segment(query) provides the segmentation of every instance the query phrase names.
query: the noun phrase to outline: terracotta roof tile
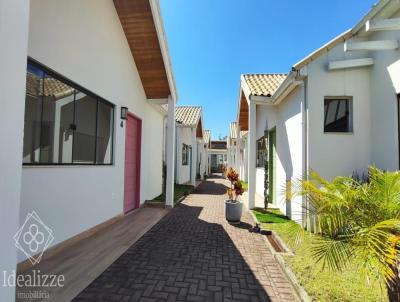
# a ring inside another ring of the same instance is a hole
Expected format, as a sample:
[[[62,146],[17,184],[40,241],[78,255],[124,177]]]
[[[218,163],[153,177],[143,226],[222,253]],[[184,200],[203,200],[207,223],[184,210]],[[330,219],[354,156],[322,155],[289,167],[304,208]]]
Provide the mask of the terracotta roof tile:
[[[252,95],[257,96],[268,96],[268,97],[272,96],[277,89],[284,80],[288,74],[245,74],[244,77]]]
[[[179,106],[177,107],[176,108],[176,122],[184,126],[191,127],[196,127],[201,116],[201,107],[197,106]]]
[[[44,77],[44,95],[43,92],[43,78],[39,77],[32,73],[28,72],[26,80],[26,93],[32,96],[43,96],[47,97],[51,96],[55,98],[55,99],[59,99],[65,97],[74,93],[74,89],[66,84],[65,84],[58,80],[51,77]]]

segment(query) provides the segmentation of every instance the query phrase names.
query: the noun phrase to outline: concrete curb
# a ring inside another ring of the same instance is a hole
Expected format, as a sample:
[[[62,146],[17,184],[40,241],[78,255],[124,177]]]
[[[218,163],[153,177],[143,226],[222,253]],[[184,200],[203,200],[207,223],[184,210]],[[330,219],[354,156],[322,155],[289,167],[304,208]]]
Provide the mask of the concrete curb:
[[[273,232],[274,236],[279,242],[286,251],[283,253],[279,253],[275,251],[266,237],[267,236],[263,236],[265,242],[268,247],[282,269],[292,286],[296,294],[297,301],[306,302],[310,302],[313,300],[309,296],[305,289],[301,286],[292,270],[290,268],[286,263],[282,255],[294,256],[293,252],[288,248],[284,242],[276,232]],[[248,210],[255,223],[260,223],[252,211]]]

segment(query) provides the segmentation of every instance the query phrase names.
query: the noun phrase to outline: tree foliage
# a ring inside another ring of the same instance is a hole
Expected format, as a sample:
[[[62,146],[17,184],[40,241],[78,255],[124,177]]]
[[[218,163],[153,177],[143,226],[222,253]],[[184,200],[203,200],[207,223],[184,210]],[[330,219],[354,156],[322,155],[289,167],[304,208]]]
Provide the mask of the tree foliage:
[[[340,271],[346,268],[350,261],[354,261],[359,264],[360,270],[367,277],[374,275],[379,277],[385,281],[388,287],[390,297],[390,291],[395,291],[397,296],[391,301],[398,301],[399,295],[398,269],[400,238],[400,172],[385,172],[370,166],[368,182],[364,182],[348,177],[336,177],[331,183],[313,171],[308,179],[300,182],[296,191],[307,198],[307,212],[309,219],[315,222],[315,231],[321,235],[321,239],[314,244],[313,251],[316,261],[322,261],[323,265],[331,269]],[[299,226],[290,231],[297,237],[297,242],[301,242],[305,231]]]

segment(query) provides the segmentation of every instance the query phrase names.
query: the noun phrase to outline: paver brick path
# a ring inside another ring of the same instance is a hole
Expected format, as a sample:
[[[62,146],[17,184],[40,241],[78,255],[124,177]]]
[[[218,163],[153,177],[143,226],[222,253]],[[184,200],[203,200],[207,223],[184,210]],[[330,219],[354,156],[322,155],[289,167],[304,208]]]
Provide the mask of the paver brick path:
[[[241,226],[230,226],[224,219],[224,201],[227,181],[219,178],[211,178],[201,184],[194,194],[190,195],[137,242],[74,300],[79,301],[295,301],[292,288],[261,235],[248,232],[247,228],[253,223],[249,213],[244,213]]]

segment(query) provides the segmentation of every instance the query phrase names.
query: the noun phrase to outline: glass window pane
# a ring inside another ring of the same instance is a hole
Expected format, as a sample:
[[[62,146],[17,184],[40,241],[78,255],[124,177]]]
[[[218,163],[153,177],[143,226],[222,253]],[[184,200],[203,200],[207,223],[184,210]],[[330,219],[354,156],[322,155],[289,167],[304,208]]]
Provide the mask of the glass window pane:
[[[188,146],[184,144],[182,146],[182,165],[187,165],[188,163]]]
[[[47,73],[45,68],[30,61],[27,66],[24,129],[23,163],[28,164],[112,164],[113,156],[114,107],[105,101],[99,101],[96,96],[88,95],[65,83],[61,76],[52,77],[51,72]]]
[[[68,85],[56,79],[49,75],[45,74],[44,79],[44,86],[43,105],[41,129],[41,137],[40,160],[41,163],[72,163],[72,153],[73,133],[71,129],[73,122],[74,98],[74,89]]]
[[[337,118],[340,119],[345,117],[347,113],[347,101],[345,100],[341,100],[339,104],[338,114]]]
[[[339,99],[333,100],[329,99],[325,99],[325,123],[324,132],[348,132],[352,131],[351,122],[351,110],[348,109],[351,107],[351,101],[348,99]]]
[[[39,163],[40,149],[40,128],[41,124],[42,102],[42,94],[43,72],[30,64],[28,64],[26,79],[26,95],[25,106],[24,129],[23,158],[23,163]]]
[[[338,101],[334,100],[330,101],[329,100],[326,104],[327,108],[326,109],[326,114],[325,124],[329,124],[335,121],[335,117],[338,103]]]
[[[103,102],[99,102],[98,107],[97,133],[96,158],[96,163],[101,164],[112,164],[112,146],[113,118],[114,112],[113,107]]]
[[[95,149],[96,127],[97,100],[95,98],[78,91],[75,92],[75,128],[73,142],[73,163],[90,164],[95,164]]]

